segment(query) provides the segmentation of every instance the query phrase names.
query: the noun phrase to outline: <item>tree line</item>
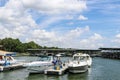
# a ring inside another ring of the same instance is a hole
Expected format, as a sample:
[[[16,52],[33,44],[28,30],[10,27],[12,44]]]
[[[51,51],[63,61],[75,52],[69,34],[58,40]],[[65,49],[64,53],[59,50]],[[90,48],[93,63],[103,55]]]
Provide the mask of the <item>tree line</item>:
[[[3,38],[5,39],[0,39],[0,41],[1,49],[6,51],[19,52],[27,52],[27,49],[52,49],[50,48],[54,49],[57,49],[57,47],[53,47],[41,46],[36,43],[33,41],[28,42],[26,43],[22,43],[19,39],[7,38]]]

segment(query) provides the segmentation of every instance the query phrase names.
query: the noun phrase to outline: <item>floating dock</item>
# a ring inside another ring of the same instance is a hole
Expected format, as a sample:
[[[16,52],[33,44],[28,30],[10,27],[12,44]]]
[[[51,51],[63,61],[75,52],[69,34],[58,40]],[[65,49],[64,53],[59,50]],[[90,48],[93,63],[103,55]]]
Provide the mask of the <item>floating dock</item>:
[[[44,74],[51,75],[61,75],[65,73],[65,72],[68,68],[68,66],[62,66],[62,68],[58,67],[56,68],[58,69],[54,69],[54,67],[52,67],[44,71]]]
[[[22,65],[25,63],[16,63],[18,64],[14,64],[5,66],[0,66],[0,72],[11,70],[19,69],[22,68],[26,68]]]

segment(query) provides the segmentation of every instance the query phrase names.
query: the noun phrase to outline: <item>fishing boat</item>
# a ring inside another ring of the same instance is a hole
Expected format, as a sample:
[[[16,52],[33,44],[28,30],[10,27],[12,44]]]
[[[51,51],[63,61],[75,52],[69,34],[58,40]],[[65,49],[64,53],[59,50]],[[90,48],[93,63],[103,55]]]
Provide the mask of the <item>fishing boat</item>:
[[[53,56],[40,56],[37,61],[33,61],[25,64],[24,66],[27,67],[30,74],[35,73],[44,73],[44,71],[48,66],[52,66],[53,65],[52,60],[53,62]]]
[[[87,54],[77,53],[78,54],[74,54],[73,57],[72,61],[69,61],[68,68],[69,72],[74,73],[82,73],[87,71],[89,66],[91,66],[92,62],[92,59],[89,58],[91,57]]]

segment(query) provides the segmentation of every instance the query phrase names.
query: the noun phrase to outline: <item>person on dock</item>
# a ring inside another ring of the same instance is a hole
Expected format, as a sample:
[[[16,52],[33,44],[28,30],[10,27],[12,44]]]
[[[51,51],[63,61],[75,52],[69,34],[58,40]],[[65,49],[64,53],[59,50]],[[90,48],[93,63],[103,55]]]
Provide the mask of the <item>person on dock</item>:
[[[54,69],[58,69],[62,68],[62,61],[61,61],[59,56],[58,55],[56,60],[54,59],[52,63],[54,64]]]

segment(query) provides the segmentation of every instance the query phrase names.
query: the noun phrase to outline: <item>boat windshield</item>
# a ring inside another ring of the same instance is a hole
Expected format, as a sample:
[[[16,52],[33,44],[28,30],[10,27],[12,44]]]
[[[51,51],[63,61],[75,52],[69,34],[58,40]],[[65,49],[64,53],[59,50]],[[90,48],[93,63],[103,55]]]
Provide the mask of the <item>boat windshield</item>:
[[[41,57],[37,60],[42,61],[50,61],[51,59],[52,58],[47,56],[45,57]]]
[[[80,59],[81,61],[85,61],[86,59],[86,57],[85,56],[81,56]]]
[[[79,60],[79,56],[74,56],[73,60]]]
[[[84,56],[74,56],[73,60],[78,60],[82,61],[86,60],[86,57]]]

